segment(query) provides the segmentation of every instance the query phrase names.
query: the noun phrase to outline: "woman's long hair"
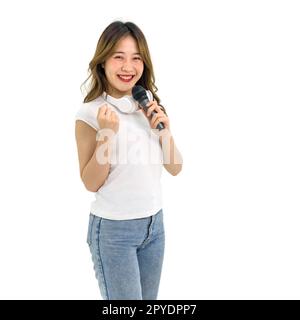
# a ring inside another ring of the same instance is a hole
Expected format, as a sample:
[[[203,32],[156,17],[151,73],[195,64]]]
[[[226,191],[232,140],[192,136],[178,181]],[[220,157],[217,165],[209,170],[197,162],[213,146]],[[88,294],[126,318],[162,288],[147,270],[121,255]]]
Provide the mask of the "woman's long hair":
[[[144,64],[143,74],[136,84],[143,86],[146,90],[150,90],[158,104],[160,103],[160,99],[156,93],[157,89],[155,82],[153,67],[147,43],[144,35],[137,25],[131,22],[114,21],[109,25],[106,28],[103,32],[98,41],[94,56],[90,62],[88,71],[91,73],[81,86],[82,87],[89,79],[91,80],[87,94],[84,99],[84,103],[94,100],[101,95],[104,91],[108,92],[108,82],[102,65],[111,55],[119,40],[124,37],[130,35],[136,40],[138,49]],[[166,111],[164,107],[160,105],[165,113]]]

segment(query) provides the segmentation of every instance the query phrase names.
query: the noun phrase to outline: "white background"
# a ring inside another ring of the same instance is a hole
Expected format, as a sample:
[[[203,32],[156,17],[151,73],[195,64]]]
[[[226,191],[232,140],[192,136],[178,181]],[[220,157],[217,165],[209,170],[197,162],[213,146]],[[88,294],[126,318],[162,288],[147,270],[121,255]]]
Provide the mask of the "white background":
[[[0,252],[0,299],[101,299],[86,239],[89,210],[94,194],[86,191],[80,179],[75,138],[74,116],[83,98],[79,87],[87,77],[88,64],[93,56],[99,36],[107,25],[117,19],[134,22],[144,31],[152,56],[158,93],[169,114],[171,127],[177,146],[183,155],[184,165],[182,172],[175,178],[164,171],[163,178],[166,247],[159,299],[300,299],[299,223],[300,161],[299,143],[300,135],[299,87],[300,83],[300,13],[298,1],[122,1],[1,1],[0,10],[1,151]]]

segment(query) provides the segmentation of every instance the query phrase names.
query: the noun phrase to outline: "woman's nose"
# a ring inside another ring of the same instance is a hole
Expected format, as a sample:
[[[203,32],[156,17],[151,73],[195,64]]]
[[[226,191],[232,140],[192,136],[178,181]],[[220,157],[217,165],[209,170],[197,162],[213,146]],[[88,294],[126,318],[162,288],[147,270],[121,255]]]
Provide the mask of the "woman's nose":
[[[122,66],[122,70],[127,71],[131,71],[132,70],[132,66],[130,62],[131,61],[124,61],[123,65]]]

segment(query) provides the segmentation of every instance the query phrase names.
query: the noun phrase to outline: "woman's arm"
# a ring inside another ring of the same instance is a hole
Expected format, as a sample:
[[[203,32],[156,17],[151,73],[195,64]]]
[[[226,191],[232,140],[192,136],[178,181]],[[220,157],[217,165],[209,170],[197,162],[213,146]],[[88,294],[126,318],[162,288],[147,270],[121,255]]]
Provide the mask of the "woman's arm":
[[[147,112],[143,108],[142,111],[148,119],[151,128],[155,134],[159,136],[159,141],[162,148],[163,154],[163,163],[164,167],[170,174],[174,176],[178,174],[182,169],[183,160],[181,155],[175,144],[174,139],[171,133],[170,128],[170,122],[168,117],[159,105],[155,99],[147,104]],[[160,122],[164,125],[164,129],[160,131],[156,129],[159,122]],[[153,116],[152,111],[157,111]]]
[[[83,182],[87,190],[92,192],[96,192],[102,186],[106,179],[109,173],[110,166],[109,159],[107,152],[103,154],[107,157],[107,162],[100,164],[97,160],[97,151],[100,146],[107,142],[102,140],[96,141],[96,132],[93,128],[88,125],[83,121],[77,119],[75,127],[75,131],[77,146],[80,169],[80,175]]]
[[[183,160],[181,155],[175,144],[174,139],[172,135],[168,130],[169,129],[164,129],[165,132],[159,136],[159,141],[162,148],[163,154],[163,163],[164,167],[171,175],[176,176],[182,169]]]

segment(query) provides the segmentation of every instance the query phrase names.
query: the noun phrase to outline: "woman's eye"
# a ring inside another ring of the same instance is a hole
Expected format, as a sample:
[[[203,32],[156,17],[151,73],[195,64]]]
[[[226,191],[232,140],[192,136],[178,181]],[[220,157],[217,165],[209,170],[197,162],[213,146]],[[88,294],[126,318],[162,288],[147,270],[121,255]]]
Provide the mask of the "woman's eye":
[[[113,58],[118,59],[123,59],[123,57],[121,56],[116,56]],[[137,60],[143,60],[139,57],[135,57],[132,59]]]

